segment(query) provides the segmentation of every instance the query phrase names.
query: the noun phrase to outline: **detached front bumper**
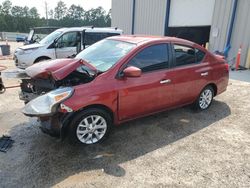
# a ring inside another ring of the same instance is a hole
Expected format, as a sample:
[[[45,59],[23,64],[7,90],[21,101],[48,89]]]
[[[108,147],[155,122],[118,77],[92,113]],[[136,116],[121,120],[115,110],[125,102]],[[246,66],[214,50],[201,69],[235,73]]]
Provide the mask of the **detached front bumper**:
[[[42,131],[43,132],[52,136],[58,136],[56,137],[60,136],[61,138],[61,130],[63,126],[62,125],[61,119],[59,114],[56,114],[56,115],[44,117],[39,117],[38,120],[40,124],[39,126]]]
[[[74,90],[71,88],[59,88],[48,93],[40,96],[27,103],[23,109],[22,108],[22,113],[27,116],[32,117],[38,117],[40,121],[41,125],[41,129],[45,132],[50,134],[51,135],[56,134],[60,134],[61,138],[62,136],[62,130],[64,126],[64,125],[68,123],[68,120],[73,112],[71,109],[66,110],[66,106],[61,103],[64,100],[71,96]]]
[[[62,139],[66,138],[65,137],[67,128],[69,123],[73,116],[73,113],[65,113],[67,114],[62,113],[58,113],[51,116],[42,117],[38,117],[39,124],[39,128],[41,129],[43,133],[48,134],[51,136],[55,137],[59,137]]]

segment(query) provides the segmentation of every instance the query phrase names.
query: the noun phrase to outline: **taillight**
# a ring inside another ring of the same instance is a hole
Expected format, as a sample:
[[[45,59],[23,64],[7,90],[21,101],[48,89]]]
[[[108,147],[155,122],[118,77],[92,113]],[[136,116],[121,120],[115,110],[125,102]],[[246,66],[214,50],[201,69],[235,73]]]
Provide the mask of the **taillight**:
[[[227,63],[225,63],[226,69],[228,73],[229,71],[229,64]]]

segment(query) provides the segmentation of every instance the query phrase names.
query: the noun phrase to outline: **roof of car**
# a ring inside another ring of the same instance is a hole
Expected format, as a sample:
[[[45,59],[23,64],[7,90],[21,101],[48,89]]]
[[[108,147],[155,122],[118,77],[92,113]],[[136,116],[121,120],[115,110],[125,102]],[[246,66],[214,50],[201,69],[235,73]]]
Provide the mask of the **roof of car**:
[[[116,33],[120,33],[121,35],[122,31],[122,30],[117,28],[105,27],[90,27],[87,26],[83,27],[77,27],[61,28],[56,31],[68,32],[73,31],[81,31],[85,30],[87,32],[103,32]]]
[[[170,42],[183,43],[189,45],[193,45],[194,43],[190,41],[184,39],[173,37],[160,36],[140,35],[120,35],[122,36],[117,36],[109,37],[109,39],[113,39],[118,40],[135,44],[145,43],[155,41],[163,41]]]
[[[59,29],[61,27],[51,26],[44,26],[42,27],[33,27],[29,29]]]

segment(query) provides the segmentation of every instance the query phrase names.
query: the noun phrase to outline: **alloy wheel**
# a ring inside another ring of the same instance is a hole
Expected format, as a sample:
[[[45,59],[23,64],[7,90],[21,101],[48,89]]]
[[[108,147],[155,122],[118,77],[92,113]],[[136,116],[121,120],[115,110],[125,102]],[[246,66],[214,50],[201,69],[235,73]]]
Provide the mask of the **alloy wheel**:
[[[76,131],[76,135],[80,142],[81,142],[85,144],[92,144],[96,143],[103,138],[107,130],[107,123],[105,119],[102,116],[98,115],[89,115],[82,120],[77,127]]]
[[[213,97],[213,92],[209,89],[205,89],[201,94],[199,100],[199,104],[200,108],[204,110],[204,109],[208,108],[212,101]]]

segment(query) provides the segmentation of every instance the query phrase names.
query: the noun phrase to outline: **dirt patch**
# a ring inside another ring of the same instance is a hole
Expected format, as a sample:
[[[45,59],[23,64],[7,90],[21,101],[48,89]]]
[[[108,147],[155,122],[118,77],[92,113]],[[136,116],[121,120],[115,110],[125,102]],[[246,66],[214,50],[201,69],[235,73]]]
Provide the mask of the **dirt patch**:
[[[227,92],[217,97],[209,110],[199,113],[195,113],[187,107],[166,112],[129,122],[115,129],[107,140],[102,144],[88,147],[74,146],[68,144],[67,140],[61,142],[57,139],[43,134],[39,129],[35,118],[26,118],[20,111],[24,105],[18,98],[18,89],[7,90],[5,94],[0,95],[0,135],[8,133],[15,141],[13,147],[6,153],[0,153],[0,187],[91,187],[195,187],[250,187],[250,118],[249,114],[250,110],[249,98],[250,94],[250,84],[231,80]],[[18,78],[4,78],[5,86],[18,83]],[[0,64],[9,66],[9,71],[15,67],[13,61],[0,61]]]

